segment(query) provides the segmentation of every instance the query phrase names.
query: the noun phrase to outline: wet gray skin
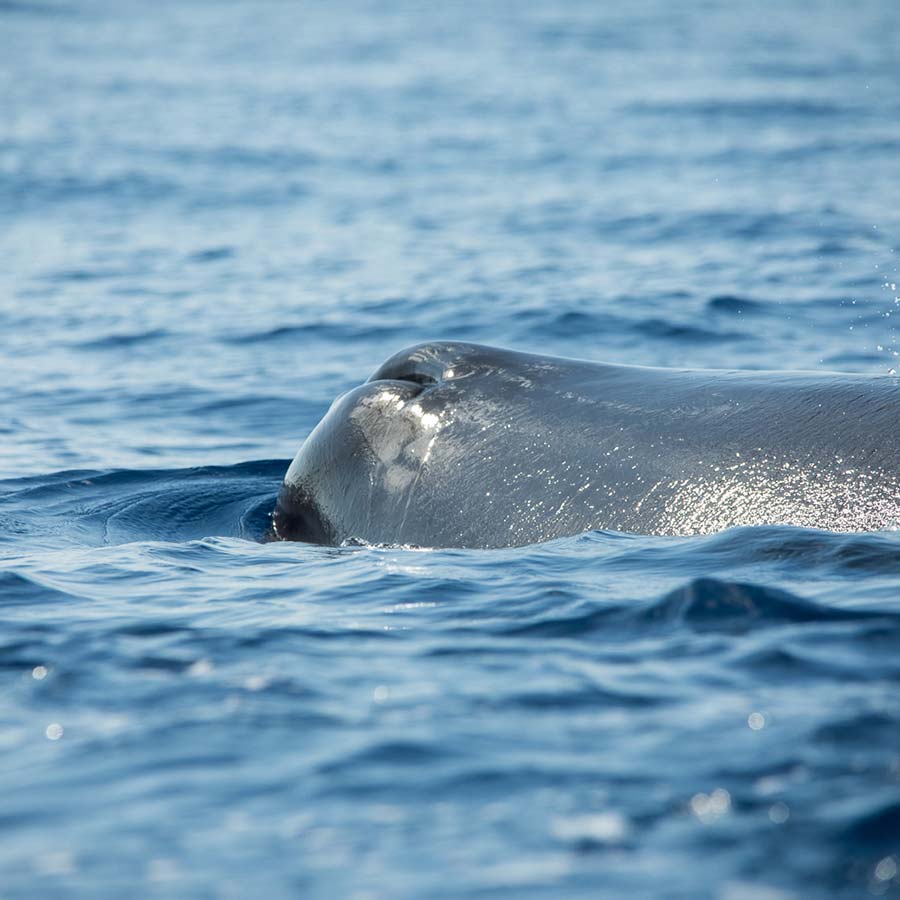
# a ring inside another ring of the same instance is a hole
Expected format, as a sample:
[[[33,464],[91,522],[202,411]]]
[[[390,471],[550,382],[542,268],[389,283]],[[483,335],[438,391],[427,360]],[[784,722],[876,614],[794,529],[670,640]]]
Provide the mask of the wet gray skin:
[[[421,344],[392,356],[366,383],[339,397],[302,447],[286,474],[273,521],[278,538],[330,544],[353,542],[431,547],[491,548],[524,545],[595,529],[674,535],[706,533],[737,525],[789,524],[841,531],[859,531],[895,527],[900,523],[900,454],[897,439],[900,416],[900,378],[841,374],[674,370],[602,364],[521,353],[479,345],[447,342]]]

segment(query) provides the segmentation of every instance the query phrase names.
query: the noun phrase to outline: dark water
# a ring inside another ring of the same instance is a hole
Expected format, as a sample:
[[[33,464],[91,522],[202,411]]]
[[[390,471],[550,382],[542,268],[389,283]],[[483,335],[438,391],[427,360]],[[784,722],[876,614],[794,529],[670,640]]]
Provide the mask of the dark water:
[[[334,549],[260,542],[286,464],[336,394],[365,378],[389,353],[421,339],[456,338],[562,355],[648,364],[885,372],[896,365],[900,217],[900,6],[892,2],[487,3],[85,2],[0,1],[0,671],[0,897],[24,897],[705,897],[740,900],[900,894],[900,534],[847,535],[788,528],[741,529],[692,540],[594,534],[507,552]]]

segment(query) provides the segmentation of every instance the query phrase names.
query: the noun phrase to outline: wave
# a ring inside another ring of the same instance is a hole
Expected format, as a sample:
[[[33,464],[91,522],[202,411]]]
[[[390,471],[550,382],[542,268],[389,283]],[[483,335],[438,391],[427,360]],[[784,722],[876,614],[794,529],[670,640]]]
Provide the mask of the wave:
[[[698,577],[658,598],[648,601],[608,603],[574,614],[553,614],[522,625],[505,626],[502,630],[506,635],[575,638],[601,632],[606,635],[658,634],[674,630],[701,632],[743,633],[765,628],[795,624],[868,621],[883,618],[895,618],[900,625],[900,617],[874,610],[855,609],[850,610],[811,601],[777,588],[707,577]]]
[[[52,587],[47,586],[31,576],[12,570],[0,571],[0,609],[15,605],[29,606],[42,604],[48,601],[65,601],[81,599],[74,594]]]
[[[213,535],[241,537],[253,540],[264,540],[280,482],[290,461],[286,460],[262,460],[230,466],[211,466],[169,470],[78,470],[0,481],[0,529],[14,528],[19,534],[28,533],[43,543],[94,546],[145,540],[188,541]]]

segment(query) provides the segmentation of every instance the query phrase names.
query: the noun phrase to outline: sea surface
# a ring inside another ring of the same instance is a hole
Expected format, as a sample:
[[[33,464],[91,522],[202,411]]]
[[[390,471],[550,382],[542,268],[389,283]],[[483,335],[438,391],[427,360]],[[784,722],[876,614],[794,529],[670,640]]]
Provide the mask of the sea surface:
[[[612,2],[289,0],[0,0],[0,898],[714,898],[720,900],[900,896],[900,532],[854,535],[772,526],[677,539],[600,532],[504,552],[322,547],[264,541],[279,484],[290,459],[333,400],[408,343],[451,338],[595,360],[655,365],[888,373],[900,353],[900,6],[891,0]]]

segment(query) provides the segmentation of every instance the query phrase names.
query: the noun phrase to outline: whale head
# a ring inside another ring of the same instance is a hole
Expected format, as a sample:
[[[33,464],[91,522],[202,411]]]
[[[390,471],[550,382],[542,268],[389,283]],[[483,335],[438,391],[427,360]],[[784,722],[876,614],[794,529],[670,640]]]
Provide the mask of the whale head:
[[[462,343],[426,343],[401,351],[382,365],[367,382],[338,397],[301,448],[285,476],[274,517],[274,531],[277,538],[327,544],[359,541],[377,544],[442,546],[486,546],[482,521],[494,503],[502,504],[508,521],[500,520],[499,529],[514,532],[528,515],[535,488],[526,481],[541,469],[535,459],[550,452],[556,441],[545,410],[533,411],[538,381],[543,391],[553,379],[554,363],[545,358]],[[517,543],[507,534],[496,534],[495,546]]]

